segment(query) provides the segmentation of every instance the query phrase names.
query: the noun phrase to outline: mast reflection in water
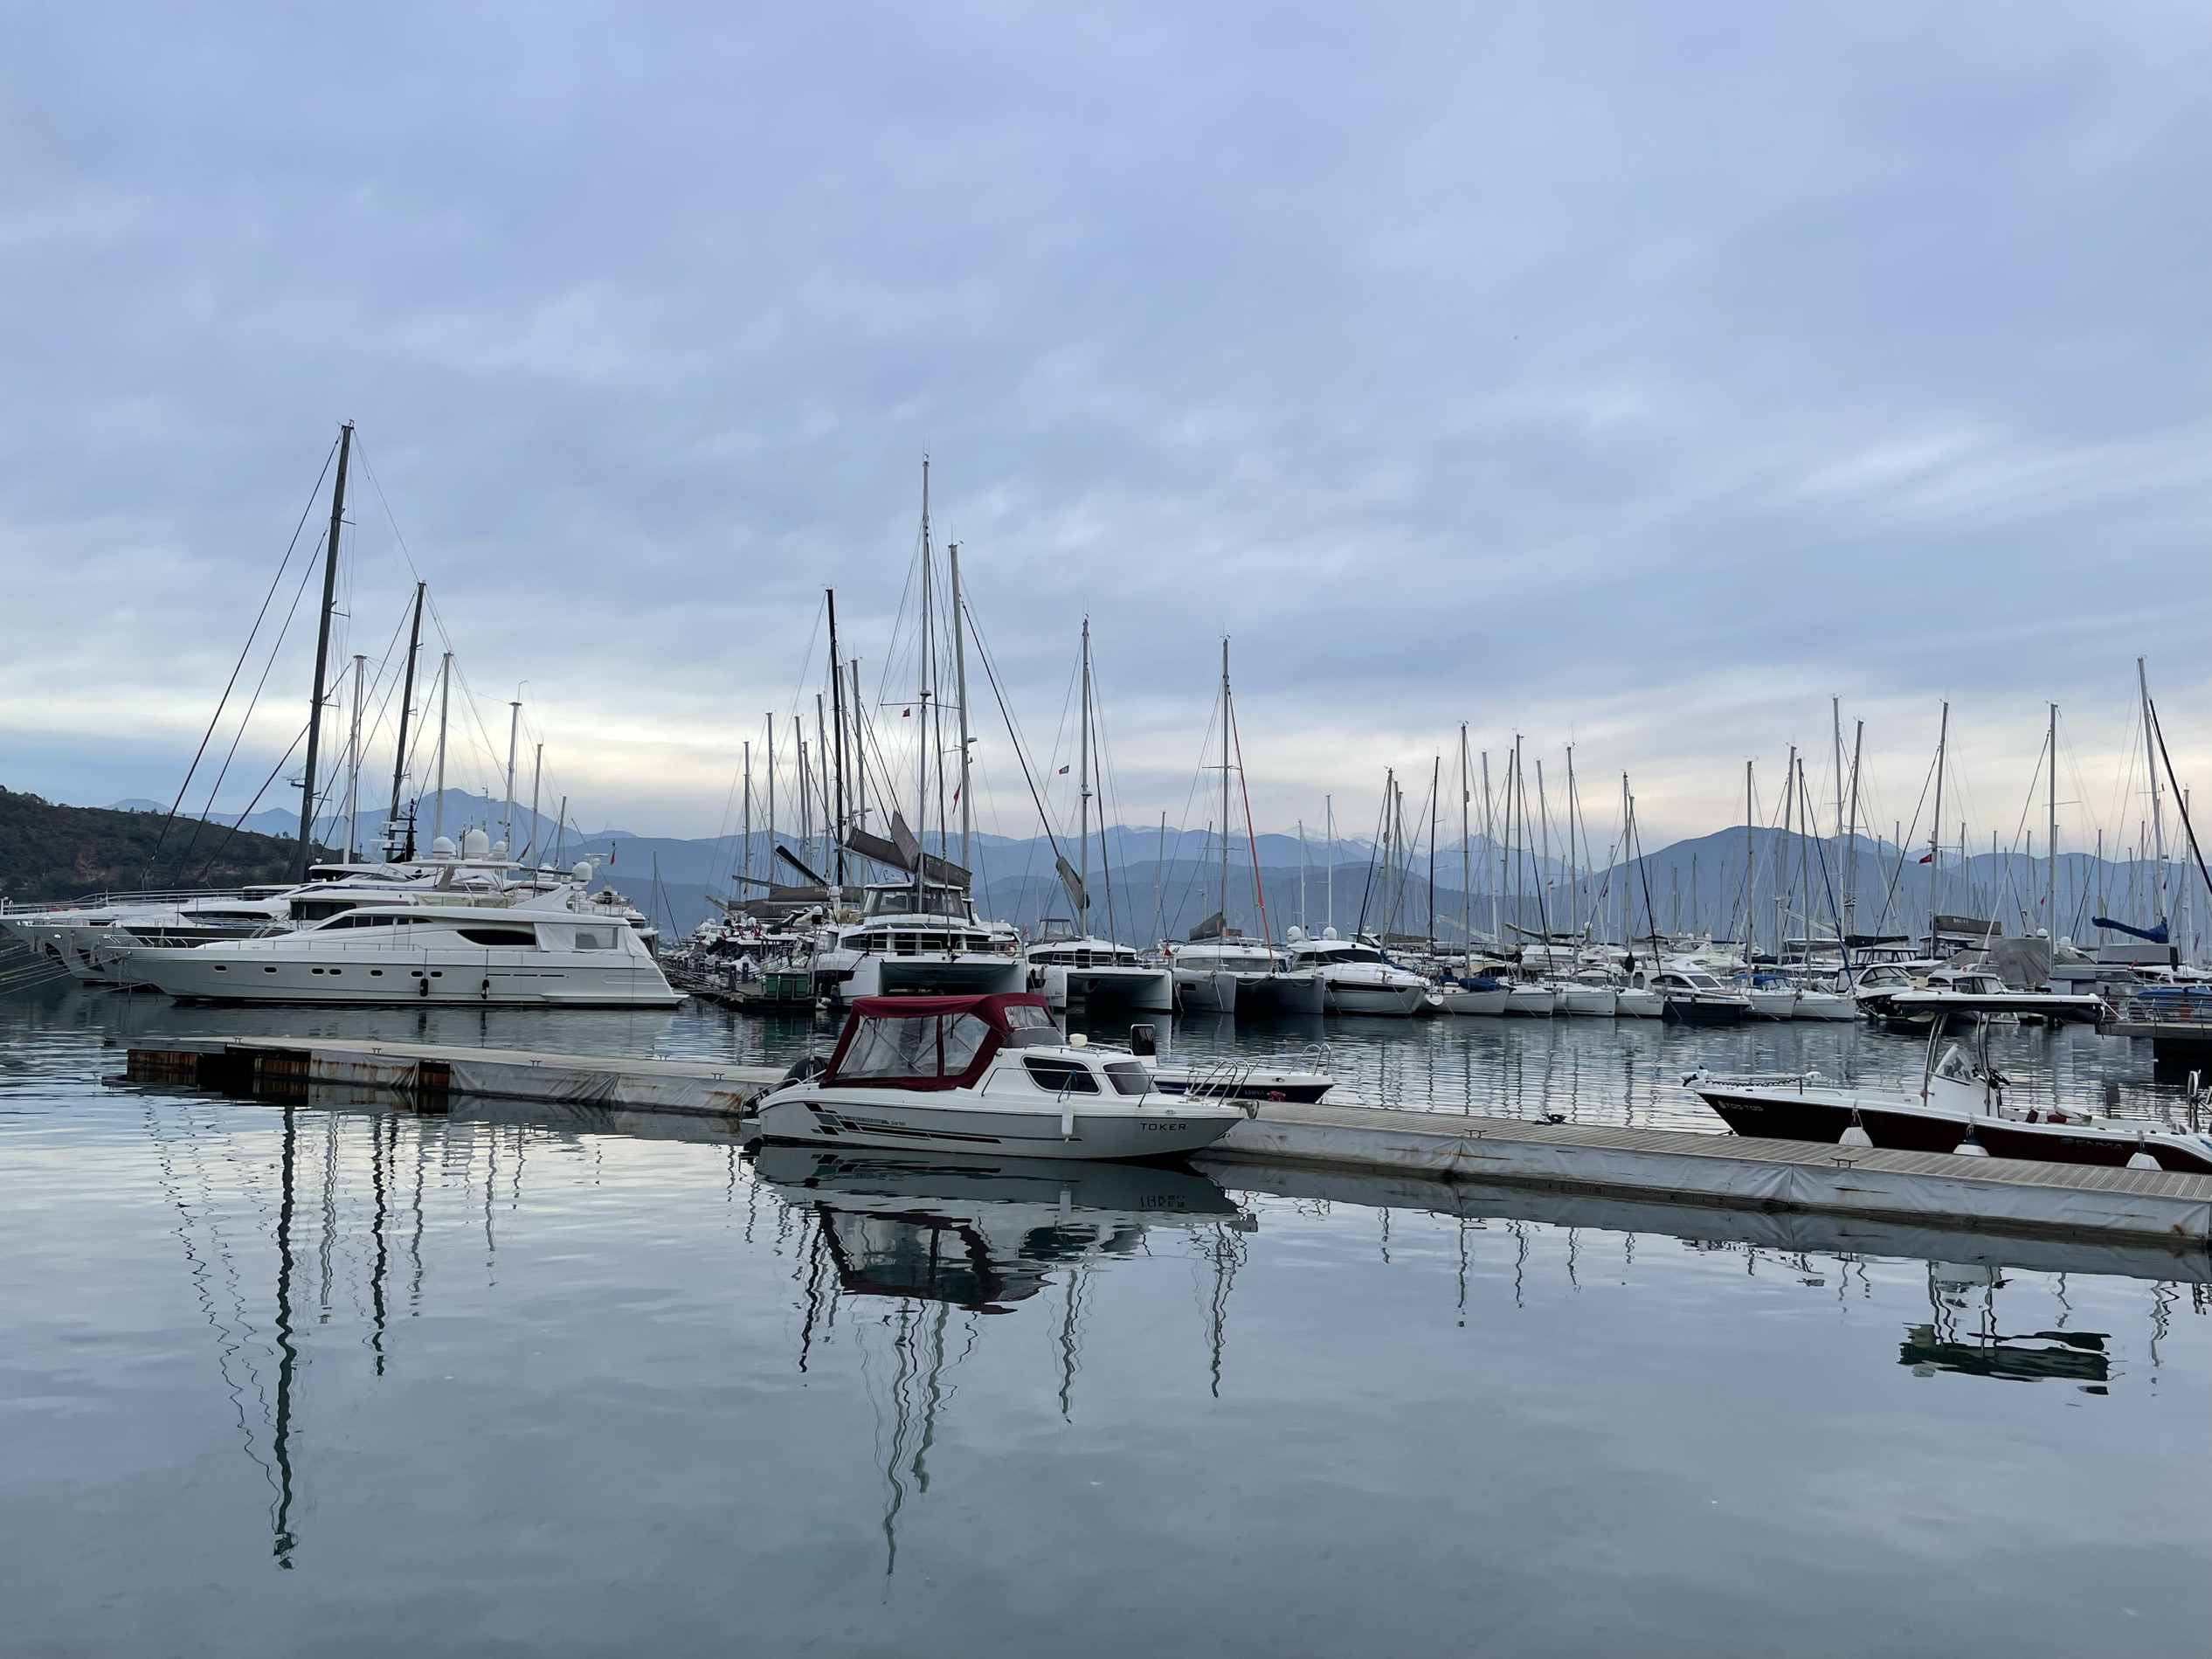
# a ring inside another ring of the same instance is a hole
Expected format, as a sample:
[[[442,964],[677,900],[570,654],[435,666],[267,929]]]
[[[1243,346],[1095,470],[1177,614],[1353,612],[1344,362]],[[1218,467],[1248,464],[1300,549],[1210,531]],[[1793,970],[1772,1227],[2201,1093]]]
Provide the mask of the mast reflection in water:
[[[1060,1282],[1059,1403],[1062,1419],[1071,1419],[1082,1348],[1081,1317],[1087,1275],[1096,1264],[1142,1252],[1148,1231],[1172,1227],[1201,1236],[1215,1282],[1207,1312],[1213,1389],[1218,1394],[1228,1287],[1238,1252],[1232,1240],[1255,1223],[1213,1180],[1187,1170],[1144,1165],[1028,1159],[941,1162],[890,1154],[849,1156],[808,1148],[767,1146],[757,1156],[757,1178],[811,1225],[799,1368],[806,1369],[817,1336],[835,1325],[840,1297],[888,1298],[893,1366],[880,1400],[879,1456],[887,1487],[883,1521],[887,1575],[896,1569],[896,1521],[909,1489],[926,1494],[939,1410],[948,1397],[948,1326],[955,1310],[971,1316],[1007,1315]],[[978,1328],[971,1324],[955,1365],[971,1350]]]

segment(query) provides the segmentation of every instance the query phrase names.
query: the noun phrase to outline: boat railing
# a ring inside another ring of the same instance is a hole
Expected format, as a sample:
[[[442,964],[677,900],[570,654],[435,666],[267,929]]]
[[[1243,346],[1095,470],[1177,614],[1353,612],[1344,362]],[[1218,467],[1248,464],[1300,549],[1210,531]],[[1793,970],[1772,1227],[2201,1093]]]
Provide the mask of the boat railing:
[[[0,916],[19,916],[125,904],[175,902],[244,898],[245,888],[217,889],[197,888],[178,889],[152,889],[125,891],[103,891],[63,900],[0,902]]]
[[[2212,1025],[2212,996],[2169,993],[2148,999],[2139,994],[2129,996],[2120,1019],[2126,1023]]]

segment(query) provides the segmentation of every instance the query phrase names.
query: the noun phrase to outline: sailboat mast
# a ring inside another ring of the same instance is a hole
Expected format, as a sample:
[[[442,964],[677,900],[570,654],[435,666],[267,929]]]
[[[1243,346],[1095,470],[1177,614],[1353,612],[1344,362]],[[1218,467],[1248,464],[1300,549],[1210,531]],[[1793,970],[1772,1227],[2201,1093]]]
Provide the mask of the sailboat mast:
[[[515,792],[515,772],[519,736],[519,716],[521,702],[517,701],[510,702],[510,743],[506,771],[506,796],[502,825],[503,856],[511,856],[513,849],[513,823]]]
[[[327,688],[327,670],[332,614],[334,610],[344,501],[353,426],[349,421],[342,425],[329,524],[327,535],[323,593],[319,626],[310,718],[303,775],[297,874],[303,882],[308,874],[315,808],[320,736]]]
[[[1337,859],[1334,841],[1332,795],[1324,795],[1324,839],[1327,847],[1329,861],[1325,876],[1324,898],[1324,927],[1333,931],[1333,879]]]
[[[1229,800],[1231,695],[1229,668],[1229,639],[1225,636],[1222,642],[1222,767],[1220,873],[1220,909],[1222,937],[1227,935],[1227,895],[1228,889],[1228,842]]]
[[[1744,963],[1746,969],[1750,968],[1755,948],[1755,877],[1756,867],[1754,826],[1754,762],[1747,758],[1745,771],[1745,813],[1746,852],[1744,935],[1743,944]]]
[[[2050,705],[2048,736],[2050,777],[2047,780],[2047,862],[2045,934],[2055,950],[2057,936],[2056,896],[2058,866],[2057,825],[2056,798],[2056,731],[2058,707],[2055,702]]]
[[[919,831],[915,873],[916,914],[925,914],[929,776],[929,739],[930,715],[930,651],[932,589],[931,577],[932,560],[930,520],[930,462],[925,457],[923,467],[921,607],[917,653],[918,703],[917,748],[917,825]]]
[[[1466,949],[1469,970],[1471,973],[1473,957],[1471,927],[1471,869],[1470,800],[1468,730],[1466,722],[1461,722],[1459,748],[1460,791],[1462,800],[1462,940]]]
[[[765,715],[767,849],[766,857],[766,880],[772,885],[776,880],[777,817],[776,783],[777,756],[773,715],[771,711]]]
[[[418,648],[421,617],[425,584],[418,580],[414,602],[399,718],[392,791],[385,833],[386,852],[391,851],[393,826],[397,822],[405,769],[410,714]],[[414,854],[414,832],[411,818],[401,857],[411,861]]]
[[[1430,823],[1428,826],[1428,876],[1427,902],[1427,930],[1431,956],[1434,955],[1436,932],[1434,914],[1435,882],[1436,830],[1441,805],[1441,755],[1433,757],[1433,768]]]
[[[1948,703],[1942,703],[1934,786],[1934,805],[1930,840],[1928,899],[1929,915],[1929,953],[1932,957],[1937,954],[1936,923],[1939,874],[1939,871],[1943,774],[1947,747]]]
[[[443,797],[445,792],[452,652],[442,653],[440,678],[439,717],[436,773],[436,794],[433,805],[433,840],[442,836]]]
[[[1861,720],[1856,722],[1854,748],[1851,760],[1849,819],[1846,832],[1844,893],[1845,934],[1856,934],[1856,881],[1857,857],[1857,813],[1859,807],[1859,785],[1864,722]]]
[[[841,889],[847,880],[845,844],[849,832],[847,808],[847,734],[844,691],[844,677],[840,650],[833,589],[825,589],[827,616],[832,713],[834,723],[834,881]]]
[[[1482,751],[1481,767],[1485,804],[1484,821],[1486,840],[1494,854],[1502,854],[1497,831],[1493,796],[1487,751]],[[1497,879],[1488,883],[1491,887],[1490,901],[1491,943],[1494,950],[1501,944],[1499,904],[1504,882],[1504,870],[1501,861]],[[1486,854],[1485,865],[1488,869],[1490,855]]]
[[[357,816],[361,753],[361,743],[365,657],[356,653],[353,659],[354,672],[349,743],[347,758],[346,862],[353,862],[357,845]]]
[[[1079,852],[1078,889],[1082,914],[1076,919],[1082,935],[1089,937],[1088,863],[1090,790],[1089,763],[1091,708],[1090,649],[1088,616],[1082,621],[1081,655],[1081,707],[1079,722]]]
[[[2146,743],[2146,764],[2150,783],[2152,836],[2153,855],[2152,919],[2153,925],[2165,919],[2167,878],[2161,792],[2145,660],[2138,657],[2139,690]]]
[[[1580,904],[1580,864],[1577,857],[1576,842],[1579,800],[1573,760],[1573,743],[1566,745],[1568,793],[1566,834],[1570,879],[1570,933],[1579,943],[1581,932]]]
[[[966,720],[966,599],[960,598],[960,542],[954,542],[950,551],[953,566],[953,696],[960,700],[960,868],[972,873],[976,867],[969,859],[969,841],[976,824],[976,811],[969,801],[969,750],[973,743]],[[1103,861],[1103,831],[1099,838],[1099,856]],[[1086,886],[1083,897],[1088,899],[1091,890]],[[1091,626],[1086,616],[1084,629]],[[969,876],[969,885],[973,886],[973,876]]]

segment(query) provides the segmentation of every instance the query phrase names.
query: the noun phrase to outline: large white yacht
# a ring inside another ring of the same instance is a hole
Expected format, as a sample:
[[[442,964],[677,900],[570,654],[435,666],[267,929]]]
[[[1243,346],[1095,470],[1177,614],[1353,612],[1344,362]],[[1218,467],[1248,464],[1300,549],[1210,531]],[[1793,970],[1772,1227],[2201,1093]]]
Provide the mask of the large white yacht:
[[[1218,1096],[1166,1092],[1156,1086],[1151,1061],[1125,1051],[1097,1049],[1056,1029],[1042,996],[1027,992],[991,995],[867,997],[854,1001],[833,1056],[818,1070],[801,1061],[791,1079],[765,1097],[758,1107],[762,1133],[768,1141],[842,1146],[921,1148],[969,1154],[1090,1160],[1143,1158],[1186,1152],[1214,1143],[1248,1116],[1248,1107]]]
[[[1022,951],[1031,989],[1040,990],[1052,1007],[1064,1010],[1071,1001],[1116,1002],[1140,1011],[1172,1012],[1174,987],[1170,968],[1144,961],[1134,948],[1109,940],[1076,933],[1072,923],[1062,918],[1045,918],[1037,937]]]
[[[1232,931],[1215,937],[1171,945],[1170,951],[1178,982],[1185,987],[1185,1007],[1194,1006],[1189,987],[1212,987],[1228,995],[1227,1012],[1320,1014],[1325,1011],[1325,987],[1318,971],[1295,964],[1288,952]]]
[[[833,928],[808,964],[818,993],[846,1000],[902,992],[997,993],[1025,990],[1028,973],[1016,931],[1004,923],[979,922],[965,889],[953,885],[906,881],[866,885],[859,919]]]
[[[574,908],[579,888],[565,884],[487,914],[473,907],[391,903],[363,903],[303,928],[264,937],[143,952],[134,959],[134,971],[178,1000],[239,1003],[458,1003],[481,1006],[671,1006],[681,1001],[638,931],[619,921]]]
[[[1320,937],[1310,937],[1301,929],[1292,928],[1288,937],[1289,954],[1295,969],[1316,971],[1324,984],[1327,1011],[1338,1013],[1407,1016],[1422,1012],[1433,987],[1426,978],[1390,963],[1378,946],[1363,940],[1348,941],[1338,938],[1333,928],[1324,929]]]

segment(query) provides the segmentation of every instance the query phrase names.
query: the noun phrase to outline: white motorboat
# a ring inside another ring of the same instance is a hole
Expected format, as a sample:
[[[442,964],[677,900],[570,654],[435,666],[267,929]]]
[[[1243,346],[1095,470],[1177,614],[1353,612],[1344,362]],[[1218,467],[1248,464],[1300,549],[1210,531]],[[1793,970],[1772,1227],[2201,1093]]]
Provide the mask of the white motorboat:
[[[1232,931],[1218,937],[1171,945],[1171,957],[1179,984],[1217,983],[1224,975],[1235,982],[1232,1005],[1220,1012],[1318,1014],[1325,1012],[1325,992],[1320,975],[1311,970],[1295,967],[1288,952]],[[1186,995],[1185,1007],[1195,1006]]]
[[[1293,929],[1288,937],[1289,958],[1296,968],[1316,970],[1325,988],[1325,1007],[1329,1013],[1405,1017],[1422,1012],[1433,988],[1426,978],[1392,964],[1380,950],[1366,940],[1349,941],[1338,938],[1334,929],[1325,929],[1318,938],[1307,936],[1302,929]]]
[[[629,926],[570,908],[577,889],[566,886],[490,914],[461,907],[358,905],[311,926],[269,937],[144,952],[134,958],[134,971],[179,1000],[239,1003],[375,1004],[391,1002],[511,1006],[671,1006],[681,1001],[641,938]]]
[[[1174,1006],[1172,971],[1166,966],[1144,962],[1135,949],[1114,941],[1075,934],[1070,923],[1050,917],[1041,926],[1040,937],[1025,947],[1021,956],[1027,968],[1030,988],[1040,991],[1053,1008],[1064,1009],[1073,1001],[1118,1003],[1137,1010],[1168,1012]]]
[[[1248,1116],[1248,1107],[1231,1099],[1167,1092],[1158,1086],[1151,1060],[1125,1051],[1097,1048],[1057,1030],[1042,996],[1027,992],[985,995],[863,998],[854,1001],[833,1054],[818,1070],[805,1062],[758,1107],[762,1133],[769,1142],[944,1151],[1058,1159],[1121,1159],[1183,1153],[1213,1144]]]
[[[1663,1017],[1676,1022],[1697,1025],[1738,1024],[1750,1016],[1750,999],[1697,964],[1671,963],[1658,969],[1638,969],[1631,977],[1631,987],[1656,993],[1663,1003]]]
[[[809,965],[818,992],[847,1001],[888,994],[992,994],[1026,990],[1030,970],[1021,958],[1020,939],[1014,930],[1001,923],[979,922],[965,889],[948,883],[909,881],[866,885],[859,920],[835,929],[828,944],[814,954]]]

